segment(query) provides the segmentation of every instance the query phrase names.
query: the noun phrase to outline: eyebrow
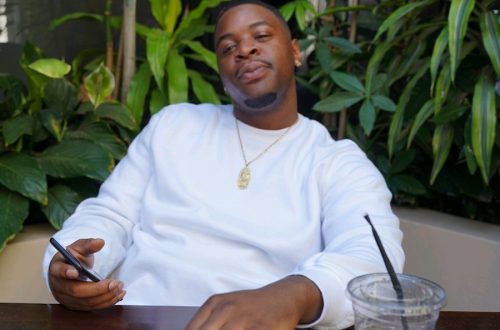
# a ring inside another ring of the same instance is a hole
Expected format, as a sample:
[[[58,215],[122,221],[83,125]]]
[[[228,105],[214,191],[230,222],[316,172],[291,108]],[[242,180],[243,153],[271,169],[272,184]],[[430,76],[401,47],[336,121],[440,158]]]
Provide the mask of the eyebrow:
[[[224,40],[230,38],[234,36],[234,33],[225,33],[218,38],[215,45],[216,47]],[[273,26],[264,20],[260,20],[262,21],[257,21],[249,25],[249,28],[253,28],[252,29],[262,25]]]

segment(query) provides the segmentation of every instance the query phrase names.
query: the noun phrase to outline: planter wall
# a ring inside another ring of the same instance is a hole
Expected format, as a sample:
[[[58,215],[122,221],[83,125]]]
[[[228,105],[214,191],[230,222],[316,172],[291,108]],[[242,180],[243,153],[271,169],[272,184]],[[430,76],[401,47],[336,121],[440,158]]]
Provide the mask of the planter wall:
[[[446,310],[487,311],[500,311],[500,226],[494,226],[423,209],[394,208],[399,217],[404,235],[403,245],[406,253],[406,262],[404,272],[424,277],[438,283],[444,287],[448,295]],[[0,254],[0,302],[41,303],[56,303],[45,285],[41,271],[41,260],[49,239],[54,230],[47,225],[26,226],[26,227]]]
[[[448,303],[444,310],[483,311],[500,311],[500,226],[483,223],[424,209],[417,209],[395,208],[395,212],[399,216],[404,234],[403,246],[406,254],[406,262],[404,272],[424,277],[433,281],[444,287],[448,295]]]
[[[5,302],[30,303],[57,303],[47,288],[43,279],[41,262],[50,236],[54,233],[54,229],[47,225],[30,225],[24,227],[23,231],[17,235],[15,239],[7,244],[6,248],[0,253],[0,303]]]

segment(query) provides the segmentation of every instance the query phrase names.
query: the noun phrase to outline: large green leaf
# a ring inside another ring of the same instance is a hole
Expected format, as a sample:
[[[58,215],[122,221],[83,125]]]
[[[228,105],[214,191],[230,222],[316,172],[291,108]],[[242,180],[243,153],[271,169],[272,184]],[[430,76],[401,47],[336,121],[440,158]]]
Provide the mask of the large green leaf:
[[[497,76],[500,76],[500,23],[497,12],[496,17],[493,12],[486,12],[481,15],[480,20],[480,24],[483,42],[483,44],[489,56],[495,70]]]
[[[138,126],[134,118],[129,110],[125,106],[120,103],[114,102],[105,102],[100,105],[95,111],[96,115],[102,118],[110,119],[122,126],[131,130],[137,130]]]
[[[434,87],[438,71],[442,56],[448,44],[448,27],[444,27],[435,42],[432,55],[430,64],[431,80],[431,96],[434,92]]]
[[[15,235],[22,230],[22,225],[29,213],[29,204],[28,200],[18,194],[0,187],[0,204],[2,207],[0,214],[0,252],[4,249],[7,242],[15,237]]]
[[[172,104],[184,102],[188,101],[188,77],[186,65],[184,57],[179,54],[176,49],[171,49],[167,61],[168,87],[169,104]]]
[[[90,100],[96,109],[106,98],[110,96],[113,91],[115,87],[115,82],[114,77],[110,70],[102,63],[93,71],[93,72],[86,77],[84,81],[84,85]]]
[[[146,42],[147,50],[147,58],[149,65],[151,71],[159,88],[163,90],[166,63],[169,49],[169,37],[167,32],[157,29],[151,29],[147,36]]]
[[[434,111],[434,100],[430,99],[422,106],[415,117],[415,118],[411,127],[410,133],[408,138],[407,147],[408,148],[410,148],[412,142],[415,136],[420,128],[432,115]]]
[[[157,89],[154,89],[151,95],[150,106],[149,110],[151,115],[155,114],[168,104],[168,99],[162,92]]]
[[[82,176],[88,177],[96,180],[103,181],[109,174],[114,165],[114,161],[110,153],[105,150],[99,145],[86,140],[65,140],[58,144],[47,148],[39,157],[39,162],[45,173],[54,177],[67,178]]]
[[[82,125],[75,131],[69,131],[65,134],[67,138],[76,139],[84,139],[89,140],[99,145],[111,153],[114,159],[119,160],[125,155],[126,151],[126,146],[105,122],[99,121],[101,122],[94,122]]]
[[[441,170],[444,164],[448,157],[453,141],[454,133],[454,129],[452,125],[446,124],[437,126],[434,132],[432,143],[433,155],[434,160],[432,169],[431,174],[430,183],[433,184],[437,176]]]
[[[449,62],[444,65],[441,71],[437,80],[436,85],[434,97],[434,113],[437,114],[441,111],[443,103],[446,101],[451,84],[450,78],[451,70],[450,64]]]
[[[337,112],[349,107],[364,99],[364,97],[358,93],[346,92],[337,92],[318,102],[313,106],[314,110],[322,112]]]
[[[300,31],[304,31],[306,24],[306,22],[305,17],[306,17],[305,13],[305,9],[302,1],[298,1],[295,10],[295,19],[297,23],[298,27]]]
[[[365,91],[368,96],[373,92],[374,79],[377,75],[379,66],[382,60],[386,53],[393,46],[390,42],[385,42],[378,45],[370,58],[366,71],[365,82]]]
[[[421,60],[421,56],[426,49],[426,45],[425,41],[421,40],[417,40],[417,41],[412,43],[412,44],[402,56],[402,61],[397,67],[396,72],[388,74],[390,78],[389,85],[391,85],[397,81],[401,78],[406,76],[410,70],[414,68],[417,61]],[[428,61],[426,58],[424,61]]]
[[[180,34],[184,33],[184,30],[188,30],[193,28],[193,22],[197,21],[204,16],[206,10],[218,6],[222,2],[226,0],[204,0],[198,3],[200,4],[194,9],[184,16],[179,25],[175,33],[175,38]]]
[[[338,71],[331,71],[330,76],[335,83],[343,89],[349,92],[353,92],[364,93],[364,87],[358,79],[357,77],[351,74],[346,73]]]
[[[66,124],[63,120],[62,113],[55,108],[50,108],[39,111],[39,115],[42,123],[45,128],[55,137],[58,142],[62,141],[66,128]]]
[[[9,189],[19,193],[24,196],[43,204],[47,204],[47,183],[45,175],[41,170],[37,162],[29,156],[21,153],[9,153],[0,155],[0,183]]]
[[[342,52],[348,54],[361,54],[362,52],[359,46],[346,39],[338,37],[326,37],[322,39]]]
[[[200,42],[196,41],[183,40],[185,41],[181,42],[186,45],[193,51],[201,56],[206,64],[210,67],[216,72],[218,72],[218,69],[216,56],[214,52],[204,47]]]
[[[43,99],[46,105],[52,108],[56,108],[68,116],[73,113],[79,101],[78,96],[78,92],[77,88],[68,81],[64,79],[53,79],[48,81],[44,88],[43,93]]]
[[[413,195],[422,195],[426,193],[426,188],[415,178],[408,175],[401,174],[389,177],[388,182],[389,186],[395,188],[400,191]]]
[[[281,14],[285,20],[286,21],[288,22],[292,16],[295,10],[296,5],[297,5],[295,1],[291,2],[289,2],[279,8]]]
[[[429,66],[428,62],[423,66],[422,66],[406,85],[402,92],[397,104],[395,112],[391,120],[388,136],[388,154],[390,159],[393,154],[396,143],[400,140],[401,136],[401,131],[403,126],[405,110],[409,101],[415,86],[426,72]]]
[[[0,73],[0,89],[4,96],[0,99],[0,109],[6,106],[6,110],[13,112],[14,110],[19,108],[24,101],[26,96],[26,89],[22,81],[18,78],[10,74]]]
[[[131,82],[127,96],[127,106],[130,110],[135,121],[138,125],[141,123],[143,115],[145,104],[146,97],[149,90],[151,79],[152,74],[149,67],[148,63],[143,63],[136,72]]]
[[[78,205],[82,200],[82,197],[76,192],[70,188],[64,185],[55,185],[49,189],[48,196],[48,205],[41,207],[42,211],[55,229],[60,229],[63,223],[75,210]]]
[[[453,105],[445,108],[435,115],[433,119],[434,123],[439,124],[437,125],[443,124],[450,123],[460,118],[466,111],[470,109],[470,107],[468,106],[457,106]]]
[[[408,168],[408,166],[412,164],[415,158],[416,154],[415,150],[411,149],[412,150],[405,150],[396,154],[392,162],[391,163],[390,170],[390,174],[395,174],[400,173],[404,171]]]
[[[463,40],[466,33],[470,15],[475,5],[475,0],[452,0],[452,1],[448,17],[449,49],[451,66],[450,67],[451,79],[454,83],[455,78],[455,74],[458,67]]]
[[[71,66],[64,62],[57,59],[51,58],[45,59],[40,59],[28,65],[29,68],[41,74],[51,78],[63,78],[66,74],[70,72]]]
[[[11,118],[3,122],[3,132],[4,142],[6,146],[10,145],[18,140],[21,136],[25,134],[27,135],[31,135],[33,131],[33,125],[34,125],[32,117],[26,114],[21,114],[21,115]]]
[[[375,37],[375,41],[377,39],[387,30],[406,15],[413,11],[417,8],[431,4],[434,1],[432,0],[428,1],[419,1],[407,4],[399,8],[392,13],[382,24],[378,29],[377,33]]]
[[[158,1],[167,2],[168,5],[166,14],[165,19],[165,26],[166,30],[169,34],[173,32],[177,22],[177,20],[182,10],[182,4],[181,0],[151,0],[154,1]]]
[[[180,0],[150,0],[151,7],[153,15],[157,21],[168,33],[172,33],[176,23],[177,19],[181,12],[182,5]]]
[[[83,20],[81,19],[90,20],[94,20],[99,22],[103,22],[104,21],[104,17],[105,16],[96,14],[81,12],[75,12],[59,17],[51,22],[49,26],[49,30],[52,30],[64,23],[68,21],[75,20]]]
[[[475,85],[472,108],[472,128],[471,132],[472,148],[473,152],[482,175],[483,181],[487,184],[489,181],[490,167],[492,156],[492,152],[495,139],[496,123],[496,104],[493,83],[489,75],[483,72]]]
[[[204,103],[221,104],[220,100],[213,86],[208,82],[198,73],[192,70],[188,70],[188,74],[191,80],[193,90],[196,96],[200,102]]]
[[[372,103],[371,103],[370,99],[365,99],[360,109],[359,114],[359,119],[361,124],[367,136],[368,135],[370,134],[373,128],[376,118],[376,113]]]
[[[331,51],[328,45],[324,42],[319,41],[321,42],[317,42],[315,55],[318,60],[322,70],[327,73],[331,71],[332,69],[332,56]]]
[[[386,111],[393,112],[396,110],[396,104],[389,98],[383,95],[374,95],[370,98],[374,105],[376,107]]]

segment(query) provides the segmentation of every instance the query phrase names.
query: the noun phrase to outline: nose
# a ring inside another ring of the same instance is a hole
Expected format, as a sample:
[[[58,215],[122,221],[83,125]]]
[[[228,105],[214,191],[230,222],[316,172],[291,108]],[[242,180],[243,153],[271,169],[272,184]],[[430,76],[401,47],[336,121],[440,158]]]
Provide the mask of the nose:
[[[249,57],[249,56],[258,55],[260,51],[255,41],[247,39],[246,39],[239,41],[237,57],[239,59],[245,59]]]

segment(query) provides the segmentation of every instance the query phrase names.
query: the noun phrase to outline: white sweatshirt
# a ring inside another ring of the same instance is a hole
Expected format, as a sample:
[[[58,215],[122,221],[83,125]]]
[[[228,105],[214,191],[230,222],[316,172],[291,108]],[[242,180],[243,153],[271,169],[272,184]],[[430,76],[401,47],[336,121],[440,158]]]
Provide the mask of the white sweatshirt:
[[[360,274],[386,271],[370,229],[363,217],[368,212],[398,273],[402,271],[404,261],[398,220],[391,211],[390,203],[391,195],[380,173],[352,141],[334,141],[322,124],[302,116],[284,137],[250,165],[251,180],[247,190],[239,190],[236,181],[244,163],[231,106],[179,104],[167,107],[156,115],[132,143],[125,158],[121,160],[107,180],[101,186],[98,197],[83,201],[55,237],[65,246],[81,238],[101,238],[105,240],[105,247],[96,254],[94,269],[103,276],[117,278],[124,282],[127,292],[122,303],[132,305],[174,305],[199,306],[212,294],[261,287],[291,274],[301,274],[314,281],[321,291],[324,302],[324,309],[319,319],[308,326],[335,328],[349,327],[353,322],[352,305],[346,293],[347,281]],[[248,161],[253,160],[285,130],[270,131],[254,128],[239,121],[242,143]],[[43,264],[45,277],[55,250],[49,246]]]

